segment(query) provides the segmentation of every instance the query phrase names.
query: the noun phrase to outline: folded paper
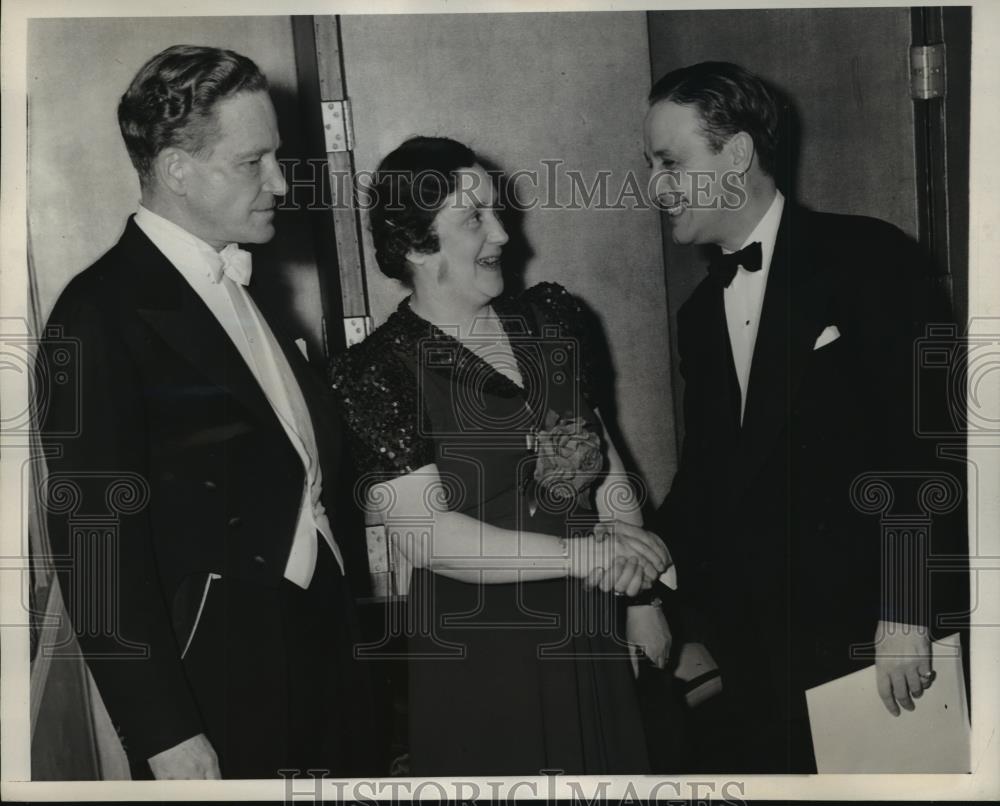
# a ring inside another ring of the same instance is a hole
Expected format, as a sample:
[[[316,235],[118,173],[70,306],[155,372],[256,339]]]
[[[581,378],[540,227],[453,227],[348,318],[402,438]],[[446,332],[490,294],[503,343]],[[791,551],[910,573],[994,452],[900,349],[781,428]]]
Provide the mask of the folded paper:
[[[887,711],[878,695],[875,668],[871,666],[807,691],[806,695],[818,773],[966,773],[970,765],[970,730],[959,638],[957,633],[932,644],[934,681],[921,697],[914,699],[915,711],[904,711],[895,717]]]

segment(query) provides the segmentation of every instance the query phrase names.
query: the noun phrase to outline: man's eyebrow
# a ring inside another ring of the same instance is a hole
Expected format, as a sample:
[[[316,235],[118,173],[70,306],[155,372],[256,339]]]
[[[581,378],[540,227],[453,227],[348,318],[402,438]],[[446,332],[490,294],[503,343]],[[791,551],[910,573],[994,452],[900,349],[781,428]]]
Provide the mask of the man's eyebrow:
[[[249,158],[256,158],[268,153],[273,149],[267,148],[260,148],[244,152],[238,153],[235,158],[238,162]],[[279,142],[274,150],[276,151],[280,149],[284,143]]]

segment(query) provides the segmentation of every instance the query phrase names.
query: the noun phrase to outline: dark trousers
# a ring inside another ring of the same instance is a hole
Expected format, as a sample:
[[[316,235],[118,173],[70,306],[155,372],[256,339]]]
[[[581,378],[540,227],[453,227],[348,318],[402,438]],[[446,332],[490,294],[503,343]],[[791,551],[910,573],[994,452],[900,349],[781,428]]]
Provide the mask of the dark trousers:
[[[352,657],[358,633],[353,602],[338,565],[321,539],[316,570],[307,591],[285,580],[276,588],[265,588],[233,579],[216,579],[210,587],[196,632],[183,662],[203,720],[205,732],[217,754],[223,779],[279,778],[282,770],[328,770],[333,777],[371,774],[374,762],[374,736],[371,721],[371,691],[366,672]],[[133,764],[133,777],[149,777],[148,764]]]

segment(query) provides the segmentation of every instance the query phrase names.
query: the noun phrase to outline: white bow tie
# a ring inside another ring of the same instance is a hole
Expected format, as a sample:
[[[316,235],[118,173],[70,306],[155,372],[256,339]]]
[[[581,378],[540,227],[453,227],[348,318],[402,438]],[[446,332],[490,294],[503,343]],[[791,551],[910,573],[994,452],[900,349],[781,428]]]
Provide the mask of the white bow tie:
[[[220,262],[218,272],[216,276],[216,282],[220,281],[223,274],[235,282],[245,286],[249,284],[252,270],[252,256],[250,252],[240,249],[236,243],[231,243],[218,253]]]

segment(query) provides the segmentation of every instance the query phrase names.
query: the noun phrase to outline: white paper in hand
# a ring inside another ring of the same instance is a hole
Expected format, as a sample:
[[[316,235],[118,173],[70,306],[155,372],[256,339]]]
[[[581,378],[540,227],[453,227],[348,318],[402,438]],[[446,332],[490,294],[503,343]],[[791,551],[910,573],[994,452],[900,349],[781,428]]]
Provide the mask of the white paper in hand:
[[[895,718],[886,710],[877,693],[875,666],[870,667],[806,691],[808,709],[818,773],[925,773],[968,772],[970,764],[970,731],[958,633],[933,643],[934,682],[915,703],[915,711],[903,711]]]

